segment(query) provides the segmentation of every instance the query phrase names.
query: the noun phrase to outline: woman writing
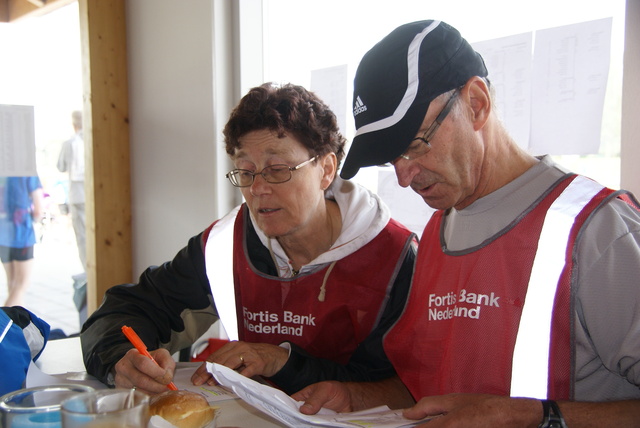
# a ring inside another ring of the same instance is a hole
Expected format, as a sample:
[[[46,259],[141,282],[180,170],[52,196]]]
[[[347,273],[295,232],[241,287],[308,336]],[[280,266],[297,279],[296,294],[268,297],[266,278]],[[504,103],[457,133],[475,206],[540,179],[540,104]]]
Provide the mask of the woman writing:
[[[175,366],[170,354],[193,343],[219,318],[231,341],[208,359],[238,370],[246,376],[263,375],[290,393],[319,380],[377,380],[395,375],[380,345],[383,334],[398,316],[404,304],[413,268],[415,236],[389,217],[389,211],[379,198],[365,189],[335,177],[346,143],[337,128],[335,116],[321,100],[300,86],[266,84],[251,90],[233,111],[224,131],[226,150],[236,167],[226,175],[233,186],[239,187],[246,202],[194,238],[170,263],[146,270],[136,285],[114,287],[108,291],[104,303],[86,323],[81,336],[87,371],[122,388],[134,386],[152,393],[165,390]],[[151,350],[161,367],[151,367],[125,340],[119,330],[122,324],[133,326]],[[202,366],[191,378],[196,385],[213,381]]]

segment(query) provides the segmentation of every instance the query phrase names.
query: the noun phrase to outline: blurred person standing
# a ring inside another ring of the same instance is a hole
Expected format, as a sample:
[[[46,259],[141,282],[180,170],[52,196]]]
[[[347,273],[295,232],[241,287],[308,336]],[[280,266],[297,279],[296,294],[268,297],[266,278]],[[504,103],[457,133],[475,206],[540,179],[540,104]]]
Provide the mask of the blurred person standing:
[[[16,306],[23,305],[24,295],[29,285],[33,268],[34,246],[36,239],[33,223],[41,220],[44,208],[44,194],[39,177],[35,176],[28,177],[0,177],[0,256],[7,276],[8,296],[3,306]]]
[[[63,143],[57,163],[57,167],[60,172],[68,172],[69,178],[69,185],[68,202],[79,255],[84,270],[86,273],[86,242],[85,219],[85,202],[84,179],[85,167],[82,116],[82,111],[72,111],[72,124],[75,133],[71,138]]]

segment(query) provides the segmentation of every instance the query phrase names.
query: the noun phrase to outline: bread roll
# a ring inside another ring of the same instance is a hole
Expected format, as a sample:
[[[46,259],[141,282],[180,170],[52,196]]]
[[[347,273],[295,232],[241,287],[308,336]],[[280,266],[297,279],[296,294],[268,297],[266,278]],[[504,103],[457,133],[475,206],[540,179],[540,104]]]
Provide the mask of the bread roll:
[[[215,418],[216,408],[210,406],[205,397],[197,393],[184,390],[175,391],[171,390],[151,397],[149,404],[150,412],[151,416],[157,415],[179,428],[203,428]]]

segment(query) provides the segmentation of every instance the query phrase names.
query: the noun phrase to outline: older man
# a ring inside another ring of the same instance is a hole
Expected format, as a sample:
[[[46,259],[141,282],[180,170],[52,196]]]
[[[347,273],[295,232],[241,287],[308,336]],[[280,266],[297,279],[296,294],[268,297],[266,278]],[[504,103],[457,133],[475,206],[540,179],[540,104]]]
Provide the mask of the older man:
[[[608,189],[585,177],[569,173],[546,156],[534,157],[517,146],[498,118],[484,61],[453,27],[439,21],[421,21],[400,26],[371,49],[362,60],[355,77],[354,100],[357,133],[341,174],[343,178],[350,178],[362,167],[392,162],[401,186],[411,186],[436,212],[427,225],[421,239],[411,293],[402,317],[385,336],[384,347],[402,382],[314,384],[293,397],[307,400],[301,411],[314,414],[321,405],[340,411],[356,410],[384,403],[400,408],[419,402],[404,414],[411,419],[443,414],[428,424],[430,428],[441,426],[638,426],[640,419],[640,303],[640,215],[637,201],[630,193]]]

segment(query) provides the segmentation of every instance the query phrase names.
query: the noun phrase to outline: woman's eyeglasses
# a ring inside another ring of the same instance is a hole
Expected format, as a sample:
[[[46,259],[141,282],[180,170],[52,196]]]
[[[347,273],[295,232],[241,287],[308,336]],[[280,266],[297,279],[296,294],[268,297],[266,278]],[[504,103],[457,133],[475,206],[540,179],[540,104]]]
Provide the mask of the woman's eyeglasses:
[[[264,168],[258,172],[254,172],[244,169],[235,169],[228,172],[225,176],[231,183],[234,187],[248,187],[253,184],[256,175],[261,175],[266,182],[274,184],[283,183],[292,179],[292,172],[297,170],[305,166],[315,160],[318,156],[315,156],[310,159],[299,164],[293,167],[283,164],[272,165]]]

